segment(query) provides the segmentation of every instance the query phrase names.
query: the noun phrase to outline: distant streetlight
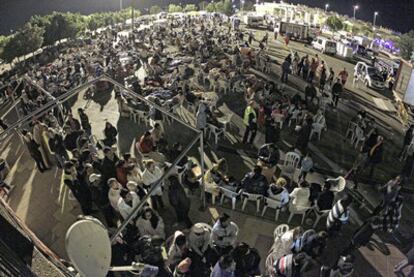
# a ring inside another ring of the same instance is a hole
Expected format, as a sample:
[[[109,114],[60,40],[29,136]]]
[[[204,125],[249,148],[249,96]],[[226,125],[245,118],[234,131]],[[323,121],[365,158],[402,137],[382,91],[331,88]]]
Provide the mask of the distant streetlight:
[[[325,12],[326,14],[329,7],[329,4],[327,4],[329,3],[325,4]]]
[[[244,5],[245,1],[243,0],[241,0],[241,13],[243,14],[244,9]]]
[[[356,19],[356,12],[359,8],[358,4],[357,6],[356,4],[353,8],[353,16],[354,22]]]
[[[120,0],[119,4],[120,6],[120,10],[124,9],[123,8],[123,0]]]
[[[379,13],[376,11],[374,13],[373,26],[374,30],[375,29],[376,23],[376,19]]]

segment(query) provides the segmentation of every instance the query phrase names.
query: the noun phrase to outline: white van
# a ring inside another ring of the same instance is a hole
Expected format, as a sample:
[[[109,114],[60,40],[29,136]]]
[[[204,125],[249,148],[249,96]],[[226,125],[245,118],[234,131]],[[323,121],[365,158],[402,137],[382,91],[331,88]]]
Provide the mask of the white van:
[[[337,47],[336,42],[323,37],[317,37],[312,43],[312,47],[317,50],[321,51],[323,53],[332,55],[336,55]]]

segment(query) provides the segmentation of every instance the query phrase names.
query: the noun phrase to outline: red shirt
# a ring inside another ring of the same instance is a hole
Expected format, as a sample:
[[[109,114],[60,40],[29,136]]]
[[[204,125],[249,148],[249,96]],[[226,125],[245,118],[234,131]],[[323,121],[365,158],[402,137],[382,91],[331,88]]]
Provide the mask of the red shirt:
[[[127,178],[127,176],[125,168],[121,167],[117,167],[116,170],[116,178],[120,184],[124,187],[125,187],[128,181]]]
[[[151,137],[146,138],[143,136],[142,136],[138,145],[138,149],[141,153],[145,154],[149,153],[153,151],[153,147],[154,145]]]

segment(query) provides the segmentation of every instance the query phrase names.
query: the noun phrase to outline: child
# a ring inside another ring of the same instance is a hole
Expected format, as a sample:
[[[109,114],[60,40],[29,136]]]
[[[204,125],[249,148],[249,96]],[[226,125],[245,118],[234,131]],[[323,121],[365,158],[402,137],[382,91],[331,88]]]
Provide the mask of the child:
[[[303,159],[302,158],[301,164],[299,178],[299,180],[301,180],[303,179],[304,182],[306,180],[306,176],[313,168],[313,161],[308,151]]]

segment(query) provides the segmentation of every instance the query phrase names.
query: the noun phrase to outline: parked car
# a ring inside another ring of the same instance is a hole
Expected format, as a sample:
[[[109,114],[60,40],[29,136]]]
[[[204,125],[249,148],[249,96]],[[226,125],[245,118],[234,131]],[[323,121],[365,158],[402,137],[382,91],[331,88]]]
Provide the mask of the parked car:
[[[371,66],[364,62],[358,62],[355,67],[354,70],[354,76],[360,81],[364,83],[367,87],[375,89],[383,90],[385,87],[385,81],[376,67]]]
[[[376,60],[376,52],[370,49],[358,44],[352,46],[353,50],[353,56],[356,61],[359,61],[364,62],[373,66]]]
[[[329,39],[324,37],[317,37],[312,43],[312,47],[317,50],[321,51],[321,52],[326,54],[335,55],[337,50],[337,46],[335,41]]]

